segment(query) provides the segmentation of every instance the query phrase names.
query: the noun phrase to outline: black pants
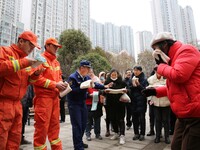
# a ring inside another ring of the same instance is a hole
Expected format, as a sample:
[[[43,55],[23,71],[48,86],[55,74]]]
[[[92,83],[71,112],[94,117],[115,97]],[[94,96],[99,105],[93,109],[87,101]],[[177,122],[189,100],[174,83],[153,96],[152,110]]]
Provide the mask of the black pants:
[[[65,98],[61,98],[60,103],[60,111],[61,121],[65,122]]]
[[[176,120],[177,119],[175,115],[171,109],[170,107],[170,131],[172,135],[174,133],[174,129]]]
[[[176,122],[175,127],[174,134],[172,142],[171,147],[172,150],[199,150],[200,146],[200,118],[191,118],[185,119],[181,118],[183,119],[177,119]]]
[[[145,135],[146,125],[145,116],[145,112],[133,112],[132,117],[134,131],[134,135],[135,134]],[[139,130],[139,126],[140,128],[140,133]]]
[[[25,126],[28,119],[29,111],[29,107],[27,103],[25,102],[27,101],[22,101],[23,117],[22,115],[22,139],[24,136],[25,130]]]
[[[149,116],[150,128],[150,132],[154,132],[154,124],[155,120],[154,117],[155,119],[154,112],[154,105],[149,105]]]
[[[131,104],[130,103],[126,103],[125,105],[126,109],[126,126],[131,127],[132,125],[131,117],[132,115]]]
[[[115,133],[119,133],[119,135],[125,135],[125,120],[124,122],[125,114],[125,103],[120,102],[118,103],[117,103],[111,107],[110,116],[109,114],[111,121],[111,123]]]
[[[168,107],[158,107],[154,106],[155,119],[156,135],[157,138],[160,138],[162,126],[163,124],[164,128],[165,138],[169,137],[169,125],[170,113],[170,109],[169,105]]]

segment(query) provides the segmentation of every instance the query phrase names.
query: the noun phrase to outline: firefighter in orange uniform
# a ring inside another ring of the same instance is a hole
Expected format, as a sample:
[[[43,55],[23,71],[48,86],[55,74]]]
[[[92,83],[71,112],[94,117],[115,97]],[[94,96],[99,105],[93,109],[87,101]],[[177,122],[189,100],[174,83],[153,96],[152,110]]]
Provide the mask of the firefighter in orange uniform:
[[[62,144],[60,139],[59,138],[60,125],[59,118],[60,111],[59,104],[59,91],[61,91],[67,88],[68,84],[63,82],[61,76],[61,72],[60,65],[56,58],[56,53],[58,49],[62,46],[58,44],[57,40],[53,38],[50,38],[46,40],[45,45],[45,52],[41,55],[48,61],[38,67],[42,67],[46,69],[43,73],[42,71],[41,77],[34,84],[34,90],[35,94],[34,101],[34,106],[35,114],[34,118],[35,122],[34,127],[35,127],[34,138],[34,149],[37,150],[46,150],[47,148],[46,142],[46,138],[48,135],[48,139],[51,145],[51,149],[54,150],[61,150],[62,148]]]
[[[30,66],[36,62],[36,60],[29,58],[25,57],[33,51],[35,47],[40,48],[37,43],[37,36],[30,31],[25,31],[19,35],[17,44],[13,44],[7,47],[0,47],[0,150],[18,150],[20,145],[21,138],[22,120],[22,106],[20,101],[25,94],[28,86],[29,82],[28,83],[29,78],[33,78],[30,80],[35,81],[39,77],[37,71],[31,76],[29,76],[29,70],[25,68]]]

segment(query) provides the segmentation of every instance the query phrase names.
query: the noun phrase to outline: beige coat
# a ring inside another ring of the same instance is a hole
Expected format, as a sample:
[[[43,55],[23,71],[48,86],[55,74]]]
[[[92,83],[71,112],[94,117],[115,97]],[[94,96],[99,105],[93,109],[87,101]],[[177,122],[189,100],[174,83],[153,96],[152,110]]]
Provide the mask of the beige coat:
[[[155,87],[162,86],[166,85],[166,78],[165,80],[162,76],[160,79],[157,79],[156,72],[155,74],[149,77],[148,80],[149,86],[147,87]],[[159,107],[165,107],[170,106],[170,103],[168,98],[166,97],[162,97],[158,98],[155,96],[153,96],[150,98],[154,105],[154,106]]]

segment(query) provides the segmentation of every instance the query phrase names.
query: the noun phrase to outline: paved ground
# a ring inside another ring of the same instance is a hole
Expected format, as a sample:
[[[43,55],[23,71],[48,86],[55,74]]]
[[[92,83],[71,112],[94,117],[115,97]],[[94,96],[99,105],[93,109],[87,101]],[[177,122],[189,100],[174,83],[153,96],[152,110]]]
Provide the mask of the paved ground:
[[[118,144],[118,140],[110,140],[110,137],[105,137],[105,126],[104,115],[101,120],[102,134],[103,140],[99,140],[95,138],[93,131],[92,132],[92,141],[86,141],[86,140],[84,135],[84,142],[88,144],[89,146],[90,147],[86,150],[170,150],[170,144],[168,144],[168,145],[164,143],[164,139],[162,138],[160,143],[156,144],[153,141],[155,137],[155,136],[148,137],[146,136],[144,141],[138,141],[140,140],[133,141],[132,138],[134,134],[133,133],[133,129],[131,128],[130,130],[126,130],[126,142],[123,146]],[[66,115],[66,121],[67,122],[59,124],[61,125],[60,137],[62,141],[63,146],[63,150],[73,150],[72,137],[72,132],[71,127],[72,129],[70,122],[69,115]],[[32,118],[30,126],[26,125],[26,131],[25,135],[27,140],[31,141],[33,140],[33,136],[34,128],[33,126],[34,122]],[[32,150],[33,148],[32,144],[28,144],[30,145],[21,145],[20,149],[21,148],[23,148],[23,150]],[[147,120],[147,127],[146,132],[150,131],[149,130],[149,124]],[[47,140],[48,150],[50,150],[49,142]],[[148,121],[148,117],[147,115],[147,119]],[[170,135],[170,139],[172,138]]]

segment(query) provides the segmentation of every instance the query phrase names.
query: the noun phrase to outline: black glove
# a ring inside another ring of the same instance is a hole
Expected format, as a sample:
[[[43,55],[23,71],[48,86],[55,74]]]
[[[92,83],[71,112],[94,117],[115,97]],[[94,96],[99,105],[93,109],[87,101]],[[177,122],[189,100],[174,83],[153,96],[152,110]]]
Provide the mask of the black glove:
[[[156,89],[152,87],[150,88],[149,88],[142,90],[142,94],[146,97],[151,96],[156,96],[157,92],[156,94]]]
[[[156,64],[158,65],[162,63],[165,63],[166,64],[163,60],[161,56],[159,55],[161,54],[158,54],[159,60],[155,58]]]

